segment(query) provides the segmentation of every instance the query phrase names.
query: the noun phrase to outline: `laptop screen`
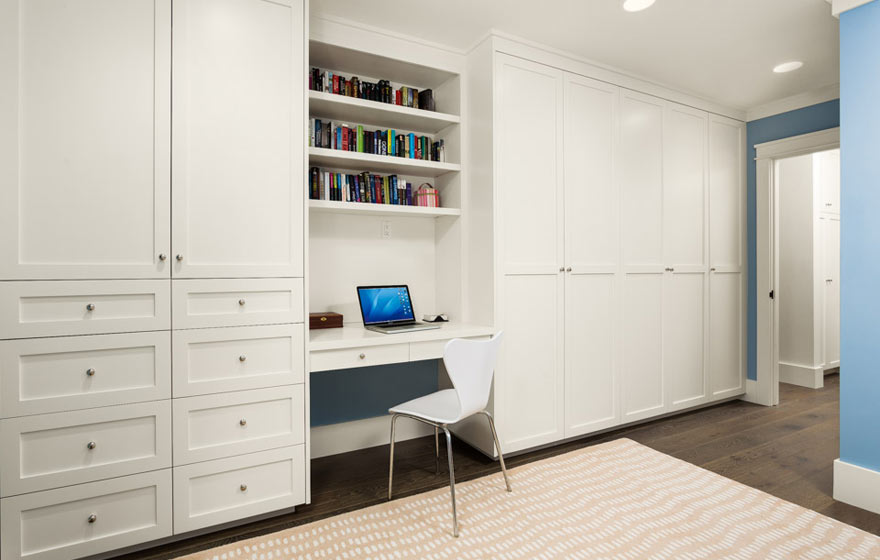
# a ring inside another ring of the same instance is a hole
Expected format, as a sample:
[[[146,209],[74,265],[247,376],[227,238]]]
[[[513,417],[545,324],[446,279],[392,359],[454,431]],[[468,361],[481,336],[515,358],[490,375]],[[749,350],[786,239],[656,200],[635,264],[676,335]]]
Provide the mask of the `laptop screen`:
[[[363,321],[365,325],[411,322],[415,320],[413,308],[408,288],[405,284],[398,286],[389,286],[361,287],[357,288]]]

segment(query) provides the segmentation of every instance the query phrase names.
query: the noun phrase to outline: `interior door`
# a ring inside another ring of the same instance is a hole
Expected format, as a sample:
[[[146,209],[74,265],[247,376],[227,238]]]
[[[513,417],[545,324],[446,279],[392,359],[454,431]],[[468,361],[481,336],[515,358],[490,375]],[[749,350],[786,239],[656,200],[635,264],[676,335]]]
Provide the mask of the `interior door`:
[[[663,374],[667,384],[667,405],[670,411],[698,405],[706,401],[708,393],[705,358],[707,308],[706,295],[707,253],[706,240],[707,234],[706,157],[708,126],[708,113],[669,102],[665,110],[663,136],[663,249],[666,275],[663,302]]]
[[[744,333],[745,281],[743,270],[744,256],[745,188],[745,124],[714,115],[709,118],[709,166],[708,170],[709,198],[709,332],[709,387],[711,399],[722,399],[745,393],[746,374]]]
[[[840,259],[840,217],[827,216],[822,219],[823,226],[824,262],[824,356],[825,369],[839,367],[840,363],[840,283],[839,279]]]
[[[170,265],[160,255],[168,255],[170,234],[169,167],[170,156],[171,0],[139,0],[58,2],[45,0],[1,0],[0,5],[0,35],[3,39],[0,79],[0,279],[168,278]]]
[[[617,349],[619,338],[619,245],[618,200],[614,167],[617,145],[619,87],[566,73],[564,87],[564,121],[565,277],[565,438],[572,437],[616,425],[619,420],[619,383]]]
[[[497,201],[501,209],[499,251],[502,273],[498,323],[505,332],[495,383],[496,409],[503,449],[511,452],[555,441],[563,437],[564,386],[563,353],[563,323],[562,146],[563,79],[560,70],[500,54],[496,58],[497,101],[498,177]],[[528,131],[528,137],[541,141],[524,141],[523,131]]]
[[[177,277],[302,277],[303,255],[303,93],[300,86],[303,73],[303,8],[301,0],[174,0],[173,121],[173,275]]]
[[[662,364],[662,336],[663,332],[662,305],[664,278],[663,229],[663,129],[664,101],[654,97],[622,89],[620,99],[619,159],[617,165],[620,202],[620,250],[623,279],[621,290],[622,304],[621,355],[621,422],[630,422],[656,415],[666,410],[665,387]]]

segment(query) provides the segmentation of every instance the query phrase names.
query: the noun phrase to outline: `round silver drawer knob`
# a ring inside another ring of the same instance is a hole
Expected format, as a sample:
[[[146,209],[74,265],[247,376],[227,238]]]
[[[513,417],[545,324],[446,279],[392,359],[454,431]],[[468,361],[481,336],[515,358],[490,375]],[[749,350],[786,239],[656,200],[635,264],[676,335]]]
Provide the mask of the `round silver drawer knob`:
[[[93,368],[90,368],[86,370],[86,375],[90,377],[94,376],[96,372],[97,371]]]
[[[97,521],[97,517],[96,514],[90,514],[87,519],[88,523],[92,524],[96,522]]]
[[[180,262],[184,260],[184,258],[182,254],[177,254],[175,257],[175,259],[179,262]]]
[[[87,445],[87,449],[92,450],[94,450],[95,449],[97,445],[96,442],[92,441],[89,441]]]
[[[167,260],[167,255],[164,253],[160,253],[158,256],[159,260],[163,262]]]
[[[246,357],[245,355],[242,355],[238,357],[240,362],[245,362],[247,358]]]
[[[245,484],[241,484],[240,487],[240,491],[244,492],[247,491],[248,486]]]
[[[363,360],[366,356],[365,357],[365,353],[361,353],[360,355],[359,353],[359,358]]]
[[[91,303],[89,303],[88,305],[87,303],[86,309],[89,311],[94,311],[96,307],[95,304]]]
[[[238,303],[240,306],[244,306],[246,302],[246,300],[244,299],[239,299]]]
[[[245,419],[240,419],[239,423],[241,427],[242,426],[246,426],[247,424],[247,420]]]

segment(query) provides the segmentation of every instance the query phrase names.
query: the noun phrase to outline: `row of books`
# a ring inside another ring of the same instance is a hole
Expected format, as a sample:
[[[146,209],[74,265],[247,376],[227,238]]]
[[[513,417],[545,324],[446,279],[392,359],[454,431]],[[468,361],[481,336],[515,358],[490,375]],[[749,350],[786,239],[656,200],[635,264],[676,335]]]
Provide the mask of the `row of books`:
[[[418,136],[412,133],[398,133],[394,129],[384,130],[364,130],[363,125],[351,126],[344,124],[336,124],[316,118],[310,118],[310,146],[339,150],[433,161],[445,161],[445,146],[443,140],[435,141],[427,136]]]
[[[383,176],[366,172],[355,174],[338,173],[311,167],[309,177],[311,199],[321,200],[414,206],[415,202],[412,183],[395,175]]]
[[[426,110],[435,111],[435,104],[432,89],[420,90],[405,86],[403,86],[395,90],[388,80],[380,80],[374,83],[360,80],[356,75],[349,78],[313,67],[309,76],[309,89],[316,91],[320,91],[379,102]]]

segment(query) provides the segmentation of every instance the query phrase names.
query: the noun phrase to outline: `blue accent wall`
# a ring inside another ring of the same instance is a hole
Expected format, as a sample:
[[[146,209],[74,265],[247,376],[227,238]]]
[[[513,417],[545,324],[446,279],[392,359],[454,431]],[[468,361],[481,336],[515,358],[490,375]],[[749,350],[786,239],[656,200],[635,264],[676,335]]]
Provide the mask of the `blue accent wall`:
[[[880,109],[880,2],[874,1],[840,15],[841,60],[841,225],[841,337],[840,456],[843,461],[876,471],[880,470],[880,332]]]
[[[438,390],[438,361],[425,361],[331,371],[315,372],[310,375],[311,425],[318,426],[363,419],[386,415],[390,407]]]
[[[747,370],[749,379],[756,380],[756,332],[757,301],[756,286],[756,182],[755,145],[784,138],[818,131],[839,126],[840,121],[839,100],[834,100],[753,121],[747,123],[747,220],[748,242],[747,248],[748,286],[747,338]]]

